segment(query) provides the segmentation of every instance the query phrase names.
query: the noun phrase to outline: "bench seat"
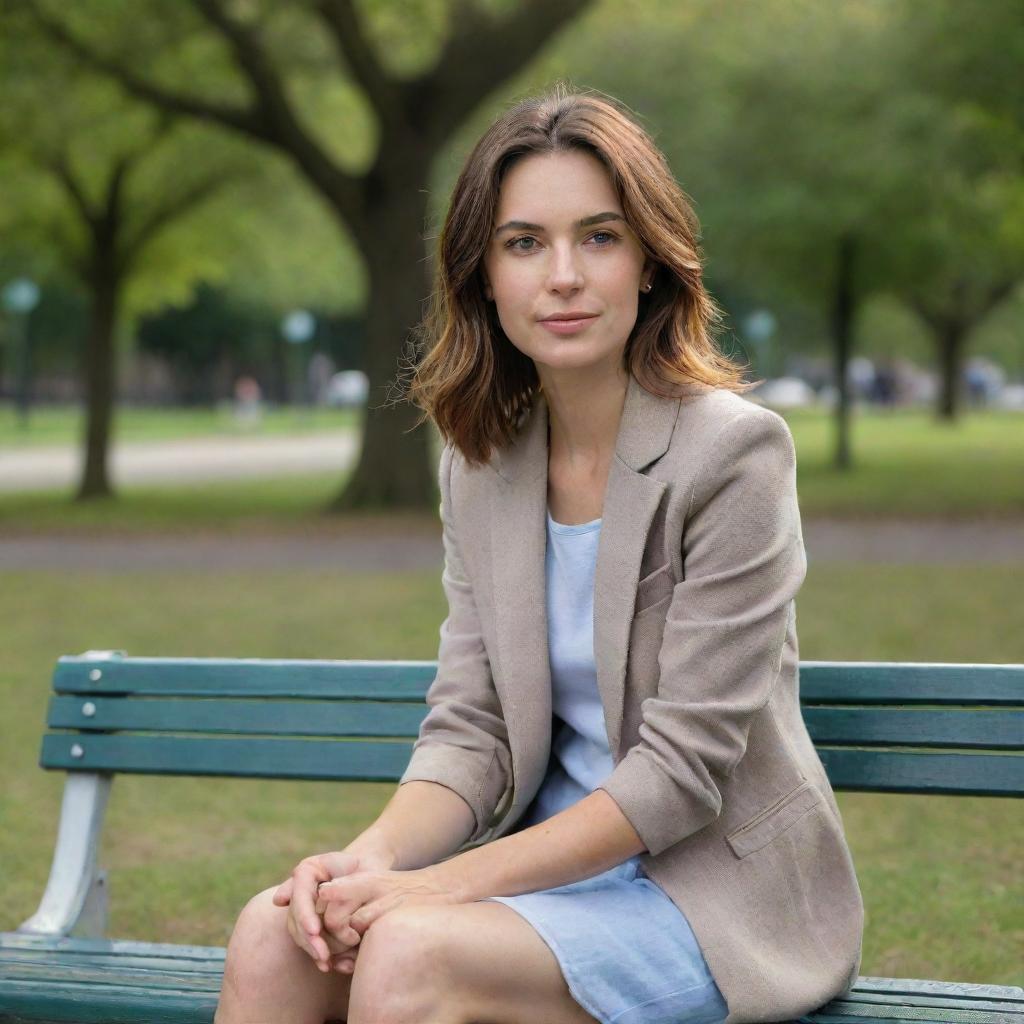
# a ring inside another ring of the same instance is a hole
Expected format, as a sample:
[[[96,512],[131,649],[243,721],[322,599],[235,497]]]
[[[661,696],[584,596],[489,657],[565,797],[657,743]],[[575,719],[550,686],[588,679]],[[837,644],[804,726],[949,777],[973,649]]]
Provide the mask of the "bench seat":
[[[0,1020],[5,1024],[74,1022],[80,1024],[209,1024],[213,1019],[221,984],[225,952],[224,948],[81,938],[57,938],[19,933],[0,934]]]
[[[125,773],[396,782],[401,777],[426,710],[425,695],[436,672],[435,662],[297,661],[234,659],[126,658],[122,652],[90,652],[58,661],[40,761],[42,767],[68,773],[50,879],[38,910],[17,932],[0,933],[0,1024],[171,1024],[212,1024],[226,954],[222,948],[107,940],[106,879],[97,859],[107,799],[114,776]],[[800,701],[810,735],[836,791],[996,796],[1019,800],[1024,792],[1024,665],[804,662],[800,665]],[[801,1019],[814,1024],[845,1024],[920,1021],[965,1024],[1024,1024],[1024,991],[1020,987],[860,976],[852,990]]]
[[[60,939],[11,933],[0,936],[0,983],[4,992],[0,1020],[14,1024],[45,1021],[51,1024],[130,1024],[143,1020],[157,1024],[208,1024],[212,1019],[221,982],[224,952],[223,948],[74,938]],[[961,1024],[1024,1024],[1024,988],[861,976],[849,996],[834,1000],[802,1020],[816,1024],[878,1024],[884,1021],[957,1022]]]

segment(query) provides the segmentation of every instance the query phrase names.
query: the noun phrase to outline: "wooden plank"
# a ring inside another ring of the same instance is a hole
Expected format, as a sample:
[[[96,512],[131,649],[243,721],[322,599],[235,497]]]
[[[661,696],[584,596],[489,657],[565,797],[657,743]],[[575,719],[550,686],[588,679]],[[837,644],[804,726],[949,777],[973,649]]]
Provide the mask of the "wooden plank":
[[[106,660],[64,656],[59,659],[53,677],[54,692],[81,694],[132,694],[163,696],[301,697],[415,701],[423,699],[438,667],[434,661],[333,661],[319,660],[127,658]]]
[[[1024,665],[975,664],[801,661],[799,668],[801,703],[806,704],[820,703],[889,704],[944,704],[1010,706],[1024,707]]]
[[[206,739],[118,734],[57,733],[44,735],[40,763],[43,768],[97,772],[124,772],[142,774],[197,775],[351,781],[398,781],[409,762],[412,741],[386,741],[210,738]]]
[[[184,978],[201,975],[219,975],[223,969],[223,957],[204,963],[176,957],[140,956],[76,952],[71,953],[54,951],[5,949],[0,952],[0,979],[9,975],[31,977],[36,976],[39,966],[43,965],[51,972],[55,969],[77,971],[86,970],[119,972],[132,977],[146,976]]]
[[[939,1022],[937,1024],[1021,1024],[1019,1016],[1002,1014],[997,1011],[977,1011],[931,1010],[903,1007],[874,1008],[870,1007],[839,1007],[828,1011],[819,1011],[800,1018],[791,1024],[888,1024],[907,1021]]]
[[[134,693],[156,695],[235,696],[291,696],[415,700],[423,697],[436,672],[436,661],[351,661],[189,658],[126,658],[105,660],[66,655],[59,659],[54,675],[54,690],[64,693]],[[1024,665],[805,661],[800,664],[801,700],[806,704],[827,703],[949,704],[971,706],[1024,706]]]
[[[926,793],[955,795],[1024,796],[1024,756],[1013,754],[996,755],[969,753],[944,753],[859,750],[818,745],[817,751],[823,763],[833,789],[866,792]]]
[[[944,997],[937,996],[909,995],[899,996],[888,993],[858,993],[855,999],[845,1001],[883,1006],[901,1005],[905,1006],[936,1007],[958,1010],[962,1012],[973,1011],[991,1011],[1005,1014],[1017,1012],[1024,1021],[1024,1011],[997,999],[986,1000],[966,999],[952,995]]]
[[[47,982],[27,981],[4,983],[0,988],[0,1020],[8,1024],[27,1024],[31,1022],[45,1022],[49,1024],[212,1024],[218,996],[215,992],[163,991],[157,997],[143,989],[105,987],[49,978]]]
[[[220,991],[220,972],[197,972],[193,973],[131,967],[113,962],[101,965],[82,963],[48,962],[37,956],[34,962],[30,960],[14,961],[0,961],[0,992],[10,983],[16,985],[22,982],[70,981],[78,984],[111,987],[123,990],[144,989],[155,996],[165,992],[196,991]]]
[[[876,706],[860,708],[829,708],[813,706],[803,709],[802,713],[809,732],[815,743],[838,744],[913,746],[1000,750],[1024,750],[1024,711],[1008,708],[995,710],[894,708]]]
[[[107,955],[144,958],[148,956],[193,961],[202,965],[212,961],[223,961],[225,957],[224,947],[142,942],[133,940],[42,935],[28,932],[2,932],[0,936],[0,951],[9,950],[35,949],[69,954],[80,953],[88,955]]]
[[[417,737],[421,722],[429,710],[424,702],[415,703],[269,699],[264,701],[207,699],[56,696],[50,702],[48,721],[50,728],[70,728],[91,731],[156,731],[186,733],[213,733],[246,735],[373,736]]]
[[[893,978],[874,976],[859,976],[853,988],[854,993],[868,992],[915,996],[920,994],[955,995],[963,1000],[978,999],[996,999],[1009,1004],[1018,1005],[1024,1012],[1024,988],[1017,986],[1007,986],[977,983],[958,982],[922,979]]]

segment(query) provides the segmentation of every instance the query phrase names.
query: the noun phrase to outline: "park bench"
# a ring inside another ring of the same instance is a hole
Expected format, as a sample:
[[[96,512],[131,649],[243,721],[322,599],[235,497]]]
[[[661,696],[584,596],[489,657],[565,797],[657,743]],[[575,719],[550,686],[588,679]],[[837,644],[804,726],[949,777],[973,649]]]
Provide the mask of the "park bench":
[[[307,661],[129,658],[119,652],[91,652],[58,660],[40,761],[43,768],[68,772],[51,874],[38,911],[16,931],[0,934],[0,1022],[211,1022],[221,981],[224,949],[105,939],[106,876],[96,863],[104,812],[114,774],[239,776],[342,781],[398,781],[427,708],[423,698],[436,670],[436,662]],[[1024,787],[1024,665],[984,665],[803,662],[800,669],[804,718],[835,790],[848,791],[1022,797]],[[1024,1024],[1024,991],[1020,987],[860,976],[851,992],[802,1019],[820,1024],[899,1021]]]

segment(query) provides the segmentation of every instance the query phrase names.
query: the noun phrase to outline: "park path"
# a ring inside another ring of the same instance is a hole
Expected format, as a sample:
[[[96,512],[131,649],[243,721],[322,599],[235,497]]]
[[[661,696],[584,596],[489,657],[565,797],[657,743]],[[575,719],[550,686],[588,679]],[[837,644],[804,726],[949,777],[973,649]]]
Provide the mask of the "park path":
[[[398,571],[439,568],[442,551],[437,522],[427,517],[396,517],[390,520],[344,521],[298,532],[175,535],[167,534],[124,535],[92,534],[0,536],[0,569],[48,569],[89,571],[279,569],[314,568],[361,571]],[[208,438],[118,444],[112,448],[112,475],[115,485],[194,482],[341,471],[357,456],[357,432],[345,430],[291,436]],[[920,563],[1024,564],[1024,521],[932,522],[928,521],[804,519],[803,528],[809,562]],[[0,493],[59,487],[72,488],[77,478],[79,453],[75,445],[32,448],[0,448]]]
[[[168,484],[329,472],[341,472],[357,455],[358,434],[351,429],[290,436],[199,438],[165,441],[116,443],[111,447],[110,472],[114,486]],[[81,452],[76,445],[31,447],[0,447],[0,493],[75,487],[81,471]]]
[[[392,524],[380,520],[368,525],[345,523],[299,533],[92,536],[62,535],[0,537],[0,571],[46,569],[65,571],[181,571],[284,570],[377,571],[440,570],[442,553],[439,525],[429,518],[407,517]],[[956,564],[1024,564],[1024,523],[991,521],[955,523],[943,522],[804,520],[803,530],[809,565],[818,562]]]

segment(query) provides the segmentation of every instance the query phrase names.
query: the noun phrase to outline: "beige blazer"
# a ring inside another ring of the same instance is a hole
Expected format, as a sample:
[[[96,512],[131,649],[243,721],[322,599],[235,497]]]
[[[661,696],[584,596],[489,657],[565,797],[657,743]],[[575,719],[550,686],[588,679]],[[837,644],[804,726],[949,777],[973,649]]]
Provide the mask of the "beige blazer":
[[[630,379],[607,483],[595,570],[594,647],[597,679],[615,768],[600,788],[613,797],[646,845],[641,867],[686,916],[730,1010],[727,1023],[790,1020],[848,989],[859,973],[864,916],[862,899],[833,791],[800,714],[795,599],[806,573],[791,434],[783,417],[724,389],[670,401],[653,395]],[[440,628],[438,672],[426,698],[430,707],[401,782],[436,781],[460,794],[475,812],[476,828],[462,850],[512,833],[545,776],[550,756],[552,717],[545,606],[545,562],[548,442],[546,401],[539,393],[511,445],[495,452],[489,463],[472,469],[449,444],[443,451],[439,471],[445,562],[442,580],[450,611]]]

